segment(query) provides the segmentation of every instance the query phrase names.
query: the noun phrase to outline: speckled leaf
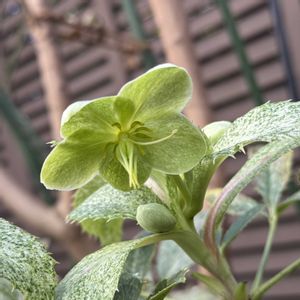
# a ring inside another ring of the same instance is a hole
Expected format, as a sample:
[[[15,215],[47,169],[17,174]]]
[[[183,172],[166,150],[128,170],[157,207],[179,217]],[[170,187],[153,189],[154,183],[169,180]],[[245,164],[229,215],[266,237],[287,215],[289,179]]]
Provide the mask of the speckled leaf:
[[[207,290],[204,286],[197,285],[195,286],[189,286],[185,289],[181,290],[172,291],[170,295],[172,300],[181,300],[185,299],[192,300],[222,300],[221,298],[213,294]]]
[[[73,207],[76,207],[83,203],[88,197],[100,188],[106,184],[106,183],[102,178],[100,175],[97,175],[85,185],[76,191],[73,198]]]
[[[28,299],[32,300],[49,299],[53,299],[54,291],[56,284],[56,275],[54,269],[54,260],[49,256],[44,247],[36,238],[17,227],[2,219],[0,219],[0,278],[4,278],[11,282],[13,286],[17,289]]]
[[[128,257],[122,274],[118,286],[118,290],[114,296],[114,300],[135,300],[139,299],[142,287],[144,283],[144,278],[149,270],[151,261],[153,254],[155,248],[154,245],[149,245],[144,247],[136,249],[130,252]]]
[[[295,102],[284,101],[277,103],[267,103],[253,109],[243,116],[234,121],[232,126],[228,129],[219,141],[215,144],[213,156],[216,158],[222,156],[227,157],[225,156],[233,155],[244,146],[257,141],[262,141],[269,142],[279,140],[285,140],[291,138],[295,138],[300,136],[300,102]]]
[[[136,109],[136,115],[138,119],[145,121],[150,118],[171,112],[180,112],[191,98],[192,88],[192,82],[190,77],[184,69],[170,64],[163,64],[151,69],[147,72],[139,77],[123,86],[119,93],[120,96],[130,99],[134,102]]]
[[[298,191],[296,192],[290,196],[284,201],[279,204],[277,208],[277,213],[280,214],[284,212],[289,206],[294,205],[300,202],[300,191]]]
[[[15,289],[11,283],[7,280],[3,278],[0,278],[0,299],[3,300],[24,300],[24,298],[20,292],[18,291],[20,290]]]
[[[88,233],[88,234],[97,238],[100,240],[102,246],[121,241],[122,239],[122,234],[123,220],[121,219],[106,220],[104,219],[94,220],[88,219],[80,223],[80,225],[84,232]]]
[[[100,239],[102,245],[108,245],[108,244],[120,241],[122,236],[122,229],[123,221],[120,219],[114,219],[109,222],[105,219],[94,220],[92,219],[87,219],[79,223],[81,228],[90,235]],[[73,207],[75,208],[85,201],[89,196],[95,192],[100,188],[106,184],[103,180],[100,175],[97,175],[89,182],[75,193],[73,201]]]
[[[147,299],[152,300],[163,300],[168,295],[172,288],[173,288],[177,285],[186,281],[186,277],[187,270],[181,270],[181,271],[169,278],[161,280],[157,285],[154,291],[151,296]]]
[[[131,251],[143,245],[144,239],[138,239],[109,245],[94,253],[87,256],[78,263],[65,277],[59,284],[56,291],[56,300],[76,300],[80,299],[99,300],[112,300],[118,287],[118,283],[128,256]]]
[[[216,278],[212,276],[206,274],[202,274],[197,272],[195,272],[191,275],[203,283],[213,294],[224,297],[225,300],[226,298],[226,290],[220,281]]]
[[[154,245],[150,245],[143,247],[133,250],[129,255],[125,265],[124,272],[135,274],[138,278],[142,280],[146,275],[150,268],[150,265],[152,257],[153,257],[155,248]]]
[[[222,248],[226,248],[238,235],[241,231],[245,229],[247,225],[257,217],[262,211],[264,207],[264,205],[258,204],[257,205],[250,209],[251,210],[246,211],[234,221],[226,232],[224,236],[222,244]]]
[[[117,291],[114,296],[113,300],[129,300],[127,299],[134,300],[138,300],[140,295],[143,283],[138,277],[133,274],[123,273],[120,278]]]
[[[195,263],[191,259],[175,242],[171,241],[163,241],[159,243],[159,248],[157,256],[157,264],[156,266],[158,275],[160,279],[165,279],[173,276],[184,269],[187,269]]]
[[[153,203],[159,203],[161,202],[157,196],[149,189],[145,187],[135,190],[125,192],[115,189],[109,185],[105,185],[91,195],[80,205],[71,212],[68,217],[69,220],[74,221],[81,222],[88,219],[96,220],[99,219],[107,219],[124,218],[135,219],[137,207],[142,204]]]
[[[237,195],[256,177],[258,173],[266,168],[284,154],[297,147],[300,146],[300,138],[296,139],[290,139],[279,141],[272,142],[263,147],[249,160],[246,163],[227,184],[224,188],[220,196],[217,201],[218,203],[218,209],[216,213],[209,217],[214,217],[214,221],[208,218],[207,223],[213,224],[214,228],[218,226],[222,220],[228,208]],[[210,231],[213,229],[209,226],[206,228]]]
[[[293,154],[292,152],[288,152],[273,163],[256,177],[256,188],[259,193],[262,197],[264,202],[270,207],[275,207],[279,201],[284,190],[289,180],[291,172]]]
[[[226,212],[227,213],[231,215],[237,216],[242,215],[246,213],[255,207],[259,206],[258,202],[252,198],[241,193],[239,193],[235,198],[228,208]],[[206,194],[205,199],[205,201],[211,205],[213,205],[222,192],[222,188],[216,188],[214,189],[209,189]]]

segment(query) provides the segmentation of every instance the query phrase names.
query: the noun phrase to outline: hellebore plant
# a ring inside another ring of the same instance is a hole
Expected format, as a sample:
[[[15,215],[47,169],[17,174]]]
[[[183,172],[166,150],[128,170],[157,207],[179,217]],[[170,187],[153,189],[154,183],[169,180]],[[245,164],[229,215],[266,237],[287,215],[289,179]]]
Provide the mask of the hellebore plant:
[[[0,223],[0,267],[3,260],[6,268],[0,268],[0,277],[5,278],[0,283],[0,294],[14,287],[29,299],[149,300],[172,299],[171,289],[180,283],[185,282],[189,267],[194,264],[201,266],[209,273],[193,272],[194,278],[203,282],[214,296],[209,299],[242,300],[259,300],[275,284],[300,266],[300,258],[286,267],[272,278],[264,280],[264,272],[279,217],[286,208],[300,200],[299,192],[280,202],[282,194],[288,182],[292,161],[291,151],[300,145],[300,103],[287,101],[265,104],[252,110],[232,123],[224,121],[209,124],[201,130],[192,125],[181,113],[191,96],[191,79],[185,70],[174,65],[166,64],[152,69],[143,75],[125,85],[116,96],[76,102],[68,107],[62,116],[61,131],[62,141],[53,142],[54,148],[45,161],[41,174],[41,180],[47,188],[61,190],[77,190],[74,197],[73,208],[68,217],[69,221],[80,223],[84,231],[98,238],[105,247],[87,256],[76,265],[55,288],[55,278],[52,259],[40,266],[40,273],[24,278],[25,270],[32,265],[34,254],[40,260],[48,256],[36,241],[27,244],[31,237],[25,233],[20,245],[22,256],[10,259],[11,254],[18,250],[17,243],[12,243],[8,232],[20,230],[5,222]],[[270,231],[256,276],[250,290],[250,283],[236,281],[224,252],[230,244],[245,227],[257,217],[268,218]],[[223,161],[241,151],[248,145],[256,142],[264,143],[222,189],[208,190],[209,181]],[[144,231],[135,239],[121,242],[123,219],[135,220]],[[255,179],[261,199],[260,203],[242,194],[242,190]],[[160,281],[155,285],[151,272],[151,263],[157,242],[160,246],[156,258],[156,273]],[[222,225],[226,214],[235,215],[236,219],[226,231]],[[203,206],[204,200],[212,206]]]

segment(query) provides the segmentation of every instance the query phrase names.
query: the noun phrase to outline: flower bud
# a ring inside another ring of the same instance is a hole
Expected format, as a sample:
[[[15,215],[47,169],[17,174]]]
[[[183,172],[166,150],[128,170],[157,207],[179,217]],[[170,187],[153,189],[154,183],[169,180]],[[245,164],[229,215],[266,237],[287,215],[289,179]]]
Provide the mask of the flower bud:
[[[156,233],[161,233],[171,231],[175,227],[176,223],[176,219],[166,207],[160,204],[156,203],[151,203],[149,204],[141,205],[137,208],[137,212],[136,217],[138,224],[144,229],[149,232]]]

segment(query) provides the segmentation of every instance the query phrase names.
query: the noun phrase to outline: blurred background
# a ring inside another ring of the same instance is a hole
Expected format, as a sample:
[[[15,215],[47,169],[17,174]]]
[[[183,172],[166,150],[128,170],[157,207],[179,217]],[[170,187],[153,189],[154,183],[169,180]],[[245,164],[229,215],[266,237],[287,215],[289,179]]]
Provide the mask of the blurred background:
[[[71,194],[48,192],[39,182],[39,174],[42,162],[51,148],[47,142],[60,139],[59,134],[60,117],[66,106],[77,100],[90,99],[116,94],[124,83],[160,63],[171,62],[186,68],[194,79],[194,96],[185,112],[193,122],[201,127],[209,122],[217,120],[233,120],[245,113],[250,109],[267,101],[277,101],[287,99],[299,99],[300,79],[300,0],[219,0],[215,1],[205,0],[63,0],[0,0],[0,215],[43,239],[59,263],[56,267],[60,275],[64,275],[74,262],[97,247],[96,241],[81,233],[80,228],[63,222],[71,206]],[[266,222],[258,219],[235,241],[229,252],[231,264],[238,279],[247,281],[252,279],[257,268],[267,232]],[[267,267],[267,277],[271,276],[300,255],[300,210],[294,208],[287,211],[281,221],[270,261]],[[266,299],[300,299],[300,270],[273,288]],[[242,164],[245,158],[238,155],[235,160],[231,159],[225,163],[216,184],[226,183]],[[127,236],[134,230],[134,224],[127,224]],[[296,184],[290,183],[290,190],[297,188]],[[250,187],[248,193],[253,195],[254,191]]]

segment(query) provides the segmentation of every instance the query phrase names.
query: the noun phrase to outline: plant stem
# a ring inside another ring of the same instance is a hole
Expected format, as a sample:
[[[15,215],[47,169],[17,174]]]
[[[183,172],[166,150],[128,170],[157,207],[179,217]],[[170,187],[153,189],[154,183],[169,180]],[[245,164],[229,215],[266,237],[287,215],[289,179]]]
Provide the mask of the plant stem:
[[[206,247],[204,243],[196,233],[192,232],[184,232],[179,235],[175,236],[173,239],[191,258],[194,262],[202,266],[207,269],[210,273],[222,283],[227,293],[226,299],[231,300],[233,296],[235,288],[237,284],[234,278],[224,257],[220,256],[218,260],[213,256],[210,250]]]
[[[181,229],[189,231],[196,232],[195,225],[194,227],[193,219],[188,220],[185,216],[183,212],[182,206],[176,199],[172,199],[171,202],[172,203],[172,207],[177,217],[177,220],[180,225]],[[188,187],[186,183],[180,176],[181,175],[170,175],[170,177],[176,185],[178,188],[181,194],[184,201],[184,206],[187,206],[189,202],[190,204],[191,198],[191,194]]]
[[[188,205],[190,203],[191,199],[191,194],[185,182],[180,176],[181,175],[172,175],[172,177],[177,186],[178,187],[185,202],[185,205]]]
[[[300,257],[299,259],[295,261],[282,270],[270,279],[260,286],[256,292],[254,294],[252,298],[254,300],[260,300],[267,290],[284,278],[284,277],[288,275],[300,267]]]
[[[179,205],[176,201],[173,201],[172,204],[173,204],[173,208],[175,212],[177,219],[178,222],[181,228],[181,229],[193,232],[195,233],[196,231],[193,221],[194,220],[187,220],[184,215],[183,216],[182,210]]]
[[[275,233],[277,227],[278,219],[277,215],[275,213],[270,215],[269,222],[269,230],[266,243],[265,245],[263,254],[256,274],[255,279],[252,286],[252,293],[256,290],[257,290],[260,285],[267,262],[268,261],[272,245]]]
[[[211,252],[206,246],[203,241],[198,234],[190,229],[186,230],[177,230],[165,233],[156,234],[143,238],[138,245],[138,247],[144,246],[164,240],[172,240],[176,242],[195,263],[200,265],[207,269],[215,278],[217,278],[224,287],[226,291],[226,296],[225,300],[232,300],[237,283],[232,274],[225,258],[221,256],[217,259],[213,256]]]

